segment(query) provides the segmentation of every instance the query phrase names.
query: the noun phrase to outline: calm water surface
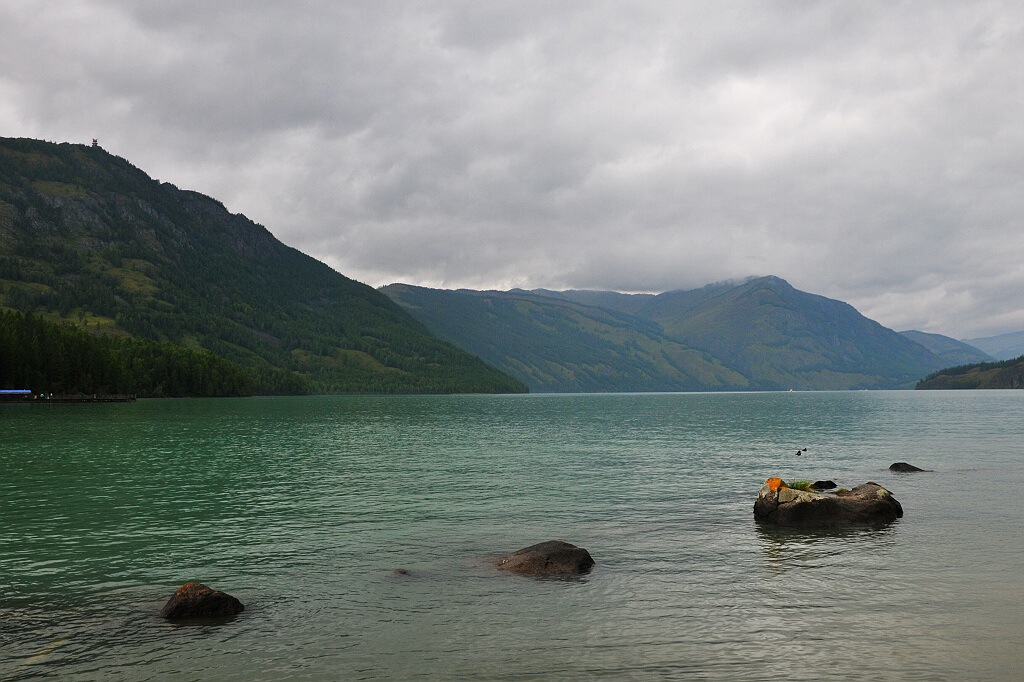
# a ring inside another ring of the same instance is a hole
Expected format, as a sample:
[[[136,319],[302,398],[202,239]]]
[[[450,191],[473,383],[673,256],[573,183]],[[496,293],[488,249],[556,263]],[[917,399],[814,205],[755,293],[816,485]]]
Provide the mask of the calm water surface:
[[[321,679],[801,679],[1012,680],[1024,677],[1024,391],[405,397],[335,397],[144,401],[134,404],[0,405],[0,680]],[[751,505],[762,481],[773,474],[788,478],[830,478],[846,488],[871,479],[887,487],[904,506],[906,517],[886,527],[826,533],[774,532],[754,524]],[[558,538],[586,547],[598,562],[591,574],[572,580],[538,580],[497,572],[490,560],[528,544]],[[162,622],[157,613],[177,585],[196,579],[240,597],[247,611],[225,625],[181,626]],[[893,474],[886,469],[894,461],[908,461],[935,473]]]

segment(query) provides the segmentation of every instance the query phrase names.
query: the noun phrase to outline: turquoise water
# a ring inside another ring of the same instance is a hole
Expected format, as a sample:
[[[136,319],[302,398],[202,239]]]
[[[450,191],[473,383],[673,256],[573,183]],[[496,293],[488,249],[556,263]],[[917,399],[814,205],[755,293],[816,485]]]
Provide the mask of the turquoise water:
[[[133,404],[0,405],[0,678],[81,680],[248,679],[822,679],[1013,680],[1024,676],[1024,391],[400,397],[326,397],[145,401]],[[752,504],[761,482],[770,476],[833,480],[846,488],[871,479],[889,488],[906,509],[904,518],[884,528],[825,533],[774,532],[753,523]],[[598,566],[577,580],[539,580],[497,572],[490,563],[496,556],[550,538],[586,546]],[[178,626],[162,622],[157,612],[178,585],[196,579],[241,598],[247,611],[222,626]],[[908,461],[935,473],[895,474],[886,469],[894,461]]]

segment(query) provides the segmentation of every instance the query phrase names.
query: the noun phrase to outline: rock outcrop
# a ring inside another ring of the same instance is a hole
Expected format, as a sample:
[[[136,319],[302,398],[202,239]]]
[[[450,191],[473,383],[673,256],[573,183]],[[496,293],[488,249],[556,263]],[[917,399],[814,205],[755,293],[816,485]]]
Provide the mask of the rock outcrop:
[[[497,561],[498,568],[525,575],[543,576],[571,575],[585,573],[596,564],[587,550],[563,541],[556,540],[536,544],[518,551]]]
[[[927,471],[905,462],[897,462],[892,464],[889,468],[890,471],[905,473]]]
[[[878,524],[891,522],[903,516],[903,509],[889,491],[875,483],[869,482],[849,490],[839,490],[834,495],[788,488],[780,478],[770,478],[762,486],[754,505],[755,520],[782,526],[801,527],[833,527],[860,524]]]
[[[201,583],[191,582],[180,586],[160,612],[161,616],[168,620],[179,620],[229,617],[243,611],[245,607],[238,599],[221,591],[216,591]]]

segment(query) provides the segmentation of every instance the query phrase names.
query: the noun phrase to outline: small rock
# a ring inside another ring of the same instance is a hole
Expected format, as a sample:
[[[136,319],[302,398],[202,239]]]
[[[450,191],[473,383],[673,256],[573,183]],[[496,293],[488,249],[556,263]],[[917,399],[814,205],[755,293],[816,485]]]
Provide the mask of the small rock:
[[[198,618],[219,618],[234,615],[245,610],[244,605],[236,598],[221,591],[215,591],[203,584],[194,582],[181,585],[160,612],[161,617],[170,620],[176,620]]]
[[[834,489],[838,486],[834,481],[828,480],[822,481],[817,481],[811,484],[811,487],[817,490],[829,490]]]
[[[916,472],[921,472],[926,470],[917,467],[905,462],[898,462],[892,464],[889,468],[890,471],[905,473]]]
[[[521,574],[539,576],[580,574],[588,571],[596,564],[587,550],[563,541],[556,540],[540,543],[520,550],[495,562],[498,568]]]

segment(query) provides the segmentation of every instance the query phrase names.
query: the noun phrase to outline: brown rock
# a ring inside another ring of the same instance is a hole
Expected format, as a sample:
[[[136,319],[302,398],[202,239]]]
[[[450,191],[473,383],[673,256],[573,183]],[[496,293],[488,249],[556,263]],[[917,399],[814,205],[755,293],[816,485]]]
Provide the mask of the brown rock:
[[[160,612],[161,617],[170,620],[177,620],[199,618],[218,618],[232,616],[244,610],[244,605],[236,598],[221,591],[215,591],[203,584],[194,582],[181,585]]]
[[[916,472],[921,472],[925,470],[905,462],[898,462],[892,464],[889,468],[890,471],[905,473]]]
[[[580,574],[588,571],[596,564],[587,550],[563,541],[556,540],[540,543],[520,550],[499,560],[496,565],[501,569],[525,575],[543,576]]]
[[[887,489],[872,482],[858,486],[851,490],[838,492],[834,495],[796,490],[780,485],[772,485],[778,479],[769,479],[762,485],[754,505],[754,518],[761,522],[785,526],[804,527],[831,527],[858,524],[874,524],[887,523],[903,516],[902,507]]]

